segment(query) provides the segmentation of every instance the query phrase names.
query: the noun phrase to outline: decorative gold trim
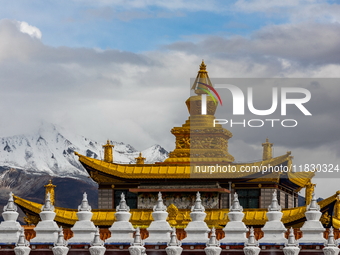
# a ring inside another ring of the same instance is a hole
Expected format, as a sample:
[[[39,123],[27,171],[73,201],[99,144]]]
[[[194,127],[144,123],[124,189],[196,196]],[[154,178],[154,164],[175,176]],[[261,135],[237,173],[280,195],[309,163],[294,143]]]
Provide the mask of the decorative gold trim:
[[[190,221],[190,209],[179,209],[173,205],[168,207],[169,216],[168,220],[171,221],[171,225],[177,228],[185,228]],[[228,209],[207,209],[206,211],[207,215],[205,220],[209,227],[222,228],[228,221],[227,215],[229,211]],[[147,228],[153,220],[152,215],[152,210],[138,209],[131,209],[131,222],[134,227],[140,227]],[[267,209],[244,209],[245,216],[243,222],[247,225],[263,225],[266,223],[267,219],[266,215]],[[115,210],[92,210],[93,215],[92,220],[96,226],[111,226],[115,219],[114,215]],[[70,209],[55,207],[56,216],[54,220],[63,224],[74,225],[77,220],[77,209]],[[302,220],[305,216],[306,206],[303,206],[294,208],[281,210],[283,214],[282,221],[285,225],[298,220]],[[30,215],[39,215],[42,205],[37,203],[26,200],[16,196],[14,196],[15,203],[27,209]],[[320,208],[324,208],[336,200],[337,194],[319,202],[318,203]],[[333,217],[333,223],[334,227],[340,225],[340,219]]]
[[[188,164],[184,165],[162,164],[145,164],[141,165],[133,164],[122,164],[110,163],[84,156],[80,154],[76,153],[80,162],[98,171],[98,173],[91,171],[91,177],[95,180],[99,178],[99,173],[111,176],[106,178],[114,178],[116,177],[124,179],[160,179],[164,178],[175,179],[188,179],[194,177],[192,172],[195,166]],[[254,166],[278,165],[288,160],[290,153],[269,160],[250,163],[238,164],[226,163],[225,165],[236,166],[236,172],[232,176],[233,178],[246,177],[254,173],[241,171],[241,167]],[[289,178],[294,180],[297,185],[306,183],[315,173],[289,173]],[[226,178],[224,174],[222,172],[222,178]],[[303,182],[302,178],[308,178]],[[228,174],[228,178],[232,177]],[[102,182],[104,180],[97,180]],[[204,178],[203,174],[201,178]]]

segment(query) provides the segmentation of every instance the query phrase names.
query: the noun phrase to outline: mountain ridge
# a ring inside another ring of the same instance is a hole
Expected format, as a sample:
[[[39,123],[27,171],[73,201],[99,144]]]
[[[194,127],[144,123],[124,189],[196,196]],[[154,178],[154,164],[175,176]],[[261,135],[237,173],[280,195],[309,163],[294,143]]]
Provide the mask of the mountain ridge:
[[[82,193],[86,191],[93,208],[97,208],[98,198],[98,185],[90,177],[79,161],[74,151],[86,156],[95,158],[102,159],[104,154],[102,146],[107,142],[102,143],[74,133],[57,125],[43,122],[40,127],[31,133],[4,137],[0,137],[0,208],[7,203],[8,197],[8,193],[12,191],[15,195],[34,202],[43,203],[44,197],[44,187],[51,179],[56,186],[56,206],[68,208],[77,208],[82,198]],[[139,156],[140,151],[137,151],[132,145],[121,142],[111,141],[113,145],[114,162],[126,164],[135,163],[135,159]],[[145,163],[151,163],[163,161],[168,157],[168,153],[164,148],[156,144],[140,152],[147,159]],[[24,214],[21,211],[20,215],[22,222]]]
[[[48,123],[43,123],[38,130],[30,134],[9,136],[0,138],[0,166],[10,168],[21,169],[30,173],[41,173],[62,177],[84,177],[89,176],[74,154],[74,151],[92,158],[102,159],[103,155],[102,143],[93,140],[73,133],[61,127]],[[115,163],[121,163],[125,164],[134,163],[140,152],[136,150],[133,146],[122,142],[110,141],[114,146],[113,151]],[[147,163],[161,162],[168,157],[168,153],[164,148],[156,144],[141,152]]]

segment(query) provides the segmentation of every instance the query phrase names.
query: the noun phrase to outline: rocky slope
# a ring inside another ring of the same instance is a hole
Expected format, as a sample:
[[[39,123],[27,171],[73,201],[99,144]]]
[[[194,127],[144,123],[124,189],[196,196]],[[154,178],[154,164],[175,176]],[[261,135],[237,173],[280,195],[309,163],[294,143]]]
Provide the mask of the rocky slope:
[[[37,131],[31,134],[19,135],[0,138],[0,205],[5,204],[9,191],[13,191],[17,195],[38,202],[42,202],[44,195],[44,185],[47,184],[49,179],[53,179],[53,183],[57,185],[56,192],[57,196],[56,198],[57,206],[76,208],[81,200],[81,195],[85,190],[89,195],[90,203],[93,203],[93,208],[97,208],[97,185],[92,180],[88,178],[88,174],[78,161],[78,157],[74,155],[74,151],[87,156],[95,158],[102,159],[103,155],[102,145],[107,142],[98,142],[73,133],[61,127],[51,124],[43,123]],[[133,163],[140,153],[130,145],[119,142],[111,141],[114,146],[114,160],[118,163]],[[141,152],[146,159],[146,163],[160,162],[167,158],[168,152],[159,145],[155,145]]]

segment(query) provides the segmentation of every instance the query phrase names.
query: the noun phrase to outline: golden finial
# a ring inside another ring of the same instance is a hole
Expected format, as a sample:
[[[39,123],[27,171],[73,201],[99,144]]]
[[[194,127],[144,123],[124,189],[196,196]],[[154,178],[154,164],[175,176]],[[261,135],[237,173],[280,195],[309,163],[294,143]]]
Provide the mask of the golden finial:
[[[108,141],[107,139],[107,144],[106,144],[102,146],[104,149],[104,161],[109,163],[113,163],[113,149],[111,149],[115,146],[111,144],[109,139]]]
[[[206,71],[206,66],[203,59],[202,58],[202,62],[200,66],[200,71]]]
[[[45,187],[45,200],[47,196],[47,194],[50,194],[50,201],[53,206],[55,203],[55,193],[54,189],[56,186],[57,185],[53,185],[52,180],[50,179],[48,184],[43,186]]]
[[[135,158],[136,162],[136,164],[144,164],[144,162],[146,158],[142,157],[142,153],[140,151],[139,156],[140,157]]]
[[[263,160],[268,160],[272,158],[272,148],[273,144],[269,142],[269,140],[270,139],[266,138],[266,142],[262,144],[263,148]]]
[[[312,198],[316,184],[311,183],[311,181],[310,181],[306,184],[305,189],[305,199],[306,205],[310,204],[312,200]]]
[[[206,90],[206,87],[201,84],[206,84],[212,86],[212,84],[208,75],[208,73],[206,70],[206,65],[204,62],[204,60],[202,60],[202,62],[196,78],[191,88],[192,89],[194,89],[196,94],[200,95],[201,94],[206,94],[206,92],[205,91],[200,89],[201,88],[205,88]]]

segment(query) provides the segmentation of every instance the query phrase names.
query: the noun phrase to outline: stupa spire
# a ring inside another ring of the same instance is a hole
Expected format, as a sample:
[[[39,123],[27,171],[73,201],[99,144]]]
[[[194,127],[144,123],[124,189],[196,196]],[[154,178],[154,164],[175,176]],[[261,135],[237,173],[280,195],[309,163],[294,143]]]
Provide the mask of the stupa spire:
[[[129,212],[130,210],[129,206],[126,203],[125,196],[123,192],[121,194],[121,199],[119,204],[116,208],[116,211],[119,212]]]
[[[283,249],[284,254],[298,254],[300,250],[298,242],[296,241],[293,228],[291,227],[289,231],[289,234],[287,243],[285,243],[285,247]]]
[[[231,212],[241,212],[243,211],[243,207],[241,206],[239,202],[237,193],[235,191],[234,195],[234,199],[232,205],[230,209]]]
[[[205,210],[204,206],[202,205],[201,196],[200,198],[200,193],[198,192],[197,191],[195,203],[191,210],[193,212],[204,212]]]
[[[55,246],[66,246],[67,244],[65,239],[64,238],[63,230],[62,226],[60,226],[58,236],[57,243],[56,241]]]
[[[317,200],[314,192],[312,195],[311,203],[307,206],[307,211],[318,211],[320,210],[320,206],[317,204]]]
[[[256,241],[254,231],[254,227],[253,229],[252,225],[249,231],[250,233],[248,239],[248,240],[245,244],[245,246],[250,247],[256,247],[258,246],[258,242]]]
[[[269,204],[268,211],[281,211],[281,207],[278,202],[277,197],[277,192],[275,189],[272,196],[272,202],[270,206]]]
[[[78,211],[91,211],[91,207],[88,202],[87,195],[86,191],[85,193],[84,191],[83,198],[81,205],[78,206]]]
[[[204,62],[204,60],[203,59],[199,70],[195,80],[192,86],[192,89],[196,91],[194,92],[198,95],[203,94],[208,94],[201,88],[206,88],[202,85],[205,84],[212,86],[212,84],[208,75],[208,73],[206,69],[206,65]],[[204,84],[201,84],[202,83]]]
[[[327,243],[328,248],[329,246],[333,246],[335,247],[337,245],[334,238],[333,227],[331,226],[329,230],[329,233]]]
[[[137,226],[136,231],[133,243],[134,246],[142,246],[143,244],[140,234],[140,228],[138,227]]]
[[[145,252],[146,248],[144,246],[144,242],[141,238],[140,234],[140,230],[137,226],[135,236],[133,242],[132,242],[130,247],[129,248],[129,253],[132,254],[146,254]]]
[[[286,246],[297,246],[297,243],[295,237],[293,228],[291,227],[289,231],[288,241]]]
[[[21,228],[20,231],[20,233],[18,241],[16,244],[16,246],[20,247],[24,247],[29,246],[29,244],[27,240],[25,239],[24,228]]]
[[[172,229],[170,241],[168,244],[168,246],[179,246],[180,244],[179,239],[178,241],[176,233],[176,229],[174,226]]]
[[[13,194],[11,191],[9,194],[9,199],[7,205],[4,206],[3,211],[6,212],[11,211],[16,212],[17,210],[17,208],[15,204],[14,205]]]
[[[216,237],[216,231],[214,227],[213,227],[211,231],[211,235],[209,241],[207,245],[209,245],[211,247],[218,247],[219,245],[219,243]]]
[[[167,207],[164,205],[161,192],[159,192],[158,195],[158,199],[157,203],[154,207],[153,210],[156,211],[166,211]]]
[[[45,204],[42,206],[41,211],[54,211],[54,207],[51,202],[50,197],[50,193],[47,193],[45,201]]]
[[[103,246],[103,242],[100,238],[100,235],[99,228],[97,225],[96,230],[93,241],[91,242],[91,246]]]
[[[324,245],[326,246],[323,249],[323,253],[326,254],[339,254],[338,241],[334,239],[333,227],[330,227],[329,229],[329,233],[328,238]]]

